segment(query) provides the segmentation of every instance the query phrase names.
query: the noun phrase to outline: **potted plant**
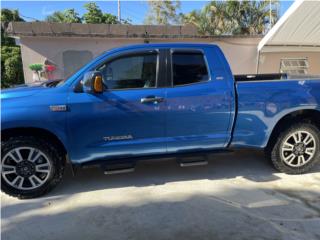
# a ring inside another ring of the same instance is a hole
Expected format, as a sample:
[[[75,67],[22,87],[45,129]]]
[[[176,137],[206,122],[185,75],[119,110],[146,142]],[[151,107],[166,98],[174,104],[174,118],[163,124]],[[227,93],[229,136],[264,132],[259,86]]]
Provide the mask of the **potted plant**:
[[[37,63],[33,64],[30,64],[29,66],[30,70],[32,70],[34,74],[33,76],[33,80],[36,81],[41,81],[41,78],[40,74],[43,69],[43,64]]]

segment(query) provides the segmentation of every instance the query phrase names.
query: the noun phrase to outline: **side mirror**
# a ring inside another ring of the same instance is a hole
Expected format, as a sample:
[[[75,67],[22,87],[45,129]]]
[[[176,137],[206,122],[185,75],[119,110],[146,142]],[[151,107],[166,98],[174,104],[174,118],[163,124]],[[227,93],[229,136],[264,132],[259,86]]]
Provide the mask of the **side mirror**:
[[[101,72],[97,71],[91,71],[84,74],[83,83],[83,91],[89,93],[102,93],[104,89],[103,83],[102,76]]]

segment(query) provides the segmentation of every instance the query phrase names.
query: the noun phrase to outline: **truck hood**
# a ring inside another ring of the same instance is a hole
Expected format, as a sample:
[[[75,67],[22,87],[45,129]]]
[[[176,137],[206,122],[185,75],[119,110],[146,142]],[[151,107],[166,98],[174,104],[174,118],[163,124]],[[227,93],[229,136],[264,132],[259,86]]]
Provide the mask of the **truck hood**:
[[[5,89],[1,91],[1,99],[16,98],[23,97],[27,97],[33,95],[38,92],[45,89],[48,89],[48,87],[55,87],[57,83],[58,83],[62,80],[52,80],[50,81],[42,82],[30,84],[25,84],[16,86],[16,87]]]
[[[45,89],[45,87],[41,86],[21,86],[23,87],[18,87],[7,89],[1,91],[1,99],[2,99],[14,98],[25,97],[33,95],[39,91],[43,89]]]

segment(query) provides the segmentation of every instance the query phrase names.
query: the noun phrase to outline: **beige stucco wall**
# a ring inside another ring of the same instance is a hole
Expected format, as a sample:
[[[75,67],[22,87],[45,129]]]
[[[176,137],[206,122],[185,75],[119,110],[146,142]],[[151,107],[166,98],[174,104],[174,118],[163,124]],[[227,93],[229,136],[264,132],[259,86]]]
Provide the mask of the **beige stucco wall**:
[[[259,73],[270,73],[279,72],[280,70],[280,60],[284,58],[307,58],[308,60],[309,65],[308,74],[313,75],[320,75],[320,52],[270,52],[268,53],[261,53],[260,55],[259,68]]]
[[[134,38],[123,38],[119,39],[111,38],[58,37],[21,37],[20,41],[22,49],[22,57],[26,82],[32,82],[32,73],[28,66],[33,63],[43,63],[47,59],[55,63],[58,67],[54,74],[54,78],[63,78],[66,74],[64,70],[63,53],[70,50],[79,51],[89,51],[94,57],[109,49],[130,44],[143,43],[144,39]],[[217,38],[199,39],[195,38],[185,39],[173,39],[168,38],[150,39],[150,43],[163,42],[197,42],[214,43],[221,47],[229,63],[234,74],[254,74],[257,70],[257,61],[258,59],[257,46],[261,39],[257,37],[247,38],[239,38],[233,37],[227,38]],[[308,74],[315,75],[320,75],[320,52],[265,52],[260,54],[259,59],[260,59],[258,73],[277,73],[280,69],[280,60],[283,58],[308,58],[309,66]],[[79,59],[74,59],[76,65]]]
[[[26,82],[32,82],[32,72],[28,66],[33,63],[43,63],[47,59],[53,62],[58,66],[57,71],[55,71],[55,78],[63,78],[64,76],[63,52],[69,50],[84,51],[90,51],[94,57],[107,50],[119,46],[126,45],[132,43],[142,43],[138,40],[131,40],[130,42],[125,40],[119,39],[111,41],[106,41],[103,39],[98,39],[94,40],[91,38],[86,39],[82,38],[53,38],[41,37],[39,38],[28,37],[24,38],[21,38],[21,46],[23,65],[24,73]],[[75,58],[74,61],[78,61]]]
[[[125,39],[105,38],[95,38],[57,37],[21,37],[22,57],[26,82],[32,82],[32,73],[28,66],[33,63],[43,63],[47,59],[55,63],[58,67],[58,68],[54,75],[55,78],[63,78],[64,76],[63,52],[68,50],[83,51],[90,51],[94,57],[109,49],[125,45],[139,43],[143,43],[144,39],[132,38]],[[206,42],[218,44],[224,52],[231,66],[232,70],[235,74],[255,73],[256,69],[257,55],[257,46],[261,38],[254,37],[252,38],[237,38],[232,37],[228,38],[206,39],[198,39],[194,38],[190,39],[150,39],[150,43],[161,42]]]

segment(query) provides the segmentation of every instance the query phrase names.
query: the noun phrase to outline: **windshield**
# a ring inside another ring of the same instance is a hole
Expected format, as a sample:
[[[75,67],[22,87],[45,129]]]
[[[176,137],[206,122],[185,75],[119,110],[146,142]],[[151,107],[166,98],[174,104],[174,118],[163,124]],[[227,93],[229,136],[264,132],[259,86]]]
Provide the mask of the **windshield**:
[[[64,79],[60,79],[59,81],[59,79],[55,80],[56,82],[56,84],[53,84],[52,87],[59,86],[63,84],[71,77],[75,74],[81,69],[89,63],[85,63],[87,64],[82,65],[75,70],[75,71],[70,74],[67,75]]]

